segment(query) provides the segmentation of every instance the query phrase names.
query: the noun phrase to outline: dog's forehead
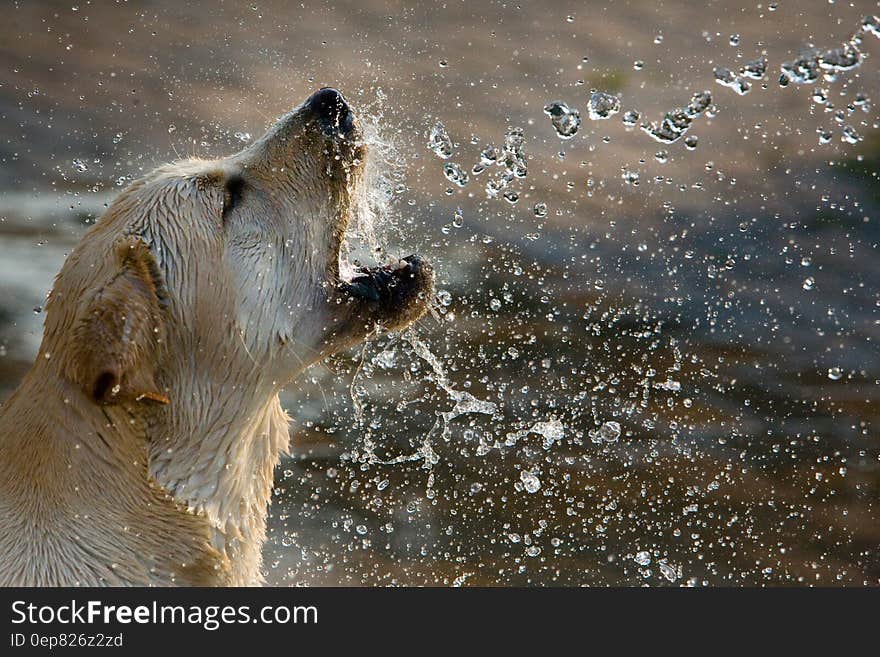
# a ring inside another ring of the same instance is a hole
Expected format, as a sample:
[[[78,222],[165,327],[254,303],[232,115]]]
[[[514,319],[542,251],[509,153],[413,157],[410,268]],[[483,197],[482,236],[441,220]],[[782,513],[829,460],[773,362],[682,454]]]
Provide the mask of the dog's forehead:
[[[229,173],[230,166],[223,160],[188,159],[179,161],[157,168],[147,178],[145,191],[160,193],[164,191],[175,191],[193,187],[199,191],[221,184]]]

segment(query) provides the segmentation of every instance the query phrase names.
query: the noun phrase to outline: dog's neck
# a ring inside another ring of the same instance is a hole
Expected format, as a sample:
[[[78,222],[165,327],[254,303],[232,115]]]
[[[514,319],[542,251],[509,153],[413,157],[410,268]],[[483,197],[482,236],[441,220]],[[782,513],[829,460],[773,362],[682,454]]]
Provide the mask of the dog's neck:
[[[147,460],[149,474],[180,506],[181,512],[201,515],[213,529],[213,546],[228,559],[231,568],[228,583],[235,585],[261,584],[261,553],[266,534],[267,509],[272,494],[273,472],[282,452],[287,451],[289,419],[280,404],[276,386],[263,382],[258,374],[240,377],[246,383],[235,386],[211,368],[195,368],[189,377],[176,377],[168,390],[171,403],[162,407],[151,401],[132,404],[103,406],[96,404],[57,371],[54,360],[40,356],[18,394],[23,398],[43,394],[47,388],[58,394],[58,402],[51,407],[64,418],[56,424],[67,434],[105,458],[119,458],[127,462]]]
[[[236,386],[220,380],[212,380],[203,370],[188,382],[177,382],[169,405],[159,410],[148,423],[150,473],[175,499],[197,513],[204,515],[215,529],[215,546],[230,557],[238,572],[234,576],[243,584],[259,582],[261,548],[265,539],[267,508],[272,492],[273,471],[288,444],[288,417],[281,407],[276,390],[258,383]]]

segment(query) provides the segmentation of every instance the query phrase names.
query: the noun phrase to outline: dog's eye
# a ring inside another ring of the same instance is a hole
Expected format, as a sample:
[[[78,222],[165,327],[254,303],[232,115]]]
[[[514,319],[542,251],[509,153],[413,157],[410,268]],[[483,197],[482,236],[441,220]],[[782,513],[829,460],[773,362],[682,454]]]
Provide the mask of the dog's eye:
[[[224,197],[223,217],[225,218],[230,211],[240,202],[245,184],[244,179],[240,176],[234,175],[227,178],[225,186]]]

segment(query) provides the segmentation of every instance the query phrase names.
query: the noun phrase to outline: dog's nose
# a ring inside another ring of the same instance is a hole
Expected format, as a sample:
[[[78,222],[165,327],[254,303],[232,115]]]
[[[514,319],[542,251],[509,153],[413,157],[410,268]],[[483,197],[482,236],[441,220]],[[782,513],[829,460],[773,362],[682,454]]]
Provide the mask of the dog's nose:
[[[326,133],[347,133],[353,125],[353,115],[343,95],[335,89],[329,87],[321,89],[308,98],[305,103],[305,107],[313,114]]]

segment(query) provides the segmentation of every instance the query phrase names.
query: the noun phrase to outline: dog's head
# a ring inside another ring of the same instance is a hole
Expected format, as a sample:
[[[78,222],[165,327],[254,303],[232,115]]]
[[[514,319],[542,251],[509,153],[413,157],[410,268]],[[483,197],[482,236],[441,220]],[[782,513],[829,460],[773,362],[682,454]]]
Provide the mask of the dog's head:
[[[64,335],[63,370],[98,403],[134,400],[164,401],[169,378],[161,370],[207,368],[236,386],[241,376],[256,375],[269,386],[283,386],[314,361],[364,338],[378,326],[398,330],[424,314],[434,285],[431,267],[414,255],[392,266],[368,269],[344,267],[355,274],[343,281],[340,275],[340,251],[363,173],[366,149],[358,121],[341,93],[324,88],[279,120],[263,137],[237,154],[216,161],[190,160],[159,168],[124,191],[72,254],[58,278],[49,302],[44,356],[51,357]]]

